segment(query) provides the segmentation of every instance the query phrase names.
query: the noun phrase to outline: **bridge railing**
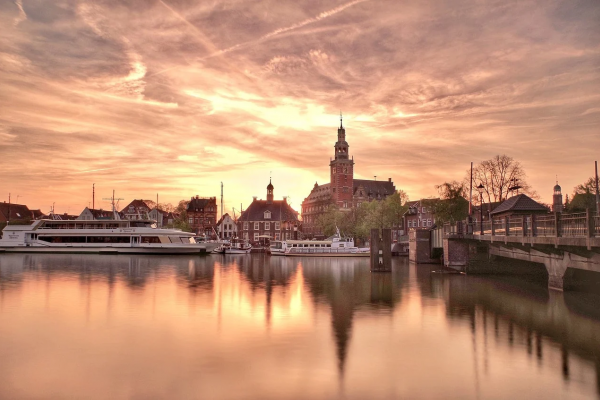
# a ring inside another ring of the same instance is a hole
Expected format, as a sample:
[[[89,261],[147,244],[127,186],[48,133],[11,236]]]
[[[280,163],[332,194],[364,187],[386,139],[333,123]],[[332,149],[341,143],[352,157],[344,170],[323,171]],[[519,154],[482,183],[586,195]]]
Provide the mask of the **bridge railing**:
[[[508,220],[509,222],[508,224],[509,228],[509,235],[512,236],[523,236],[523,217],[512,217]]]
[[[583,213],[531,215],[517,215],[493,218],[492,220],[474,222],[470,225],[462,220],[452,224],[446,222],[443,227],[443,235],[481,234],[491,236],[503,236],[530,237],[534,236],[543,237],[600,237],[600,216],[590,210]]]
[[[588,222],[587,218],[586,213],[574,213],[572,214],[562,214],[560,221],[560,228],[561,236],[568,237],[587,237],[588,229]]]
[[[506,228],[505,219],[501,218],[496,218],[498,219],[492,219],[492,235],[497,236],[505,236],[506,234]]]
[[[556,219],[554,215],[536,215],[534,223],[535,231],[535,236],[544,237],[556,237]]]

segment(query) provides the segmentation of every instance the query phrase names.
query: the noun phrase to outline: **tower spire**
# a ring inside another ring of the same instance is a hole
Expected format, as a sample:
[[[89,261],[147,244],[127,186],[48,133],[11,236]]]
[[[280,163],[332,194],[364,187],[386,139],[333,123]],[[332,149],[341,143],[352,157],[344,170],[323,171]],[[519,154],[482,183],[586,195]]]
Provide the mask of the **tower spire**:
[[[340,109],[340,129],[343,129],[342,117],[342,113]]]

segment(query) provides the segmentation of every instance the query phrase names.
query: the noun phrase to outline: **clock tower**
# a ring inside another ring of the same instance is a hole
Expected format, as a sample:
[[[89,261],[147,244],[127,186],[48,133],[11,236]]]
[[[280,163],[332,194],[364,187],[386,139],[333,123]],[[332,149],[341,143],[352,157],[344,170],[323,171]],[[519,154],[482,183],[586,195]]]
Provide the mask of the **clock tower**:
[[[337,206],[341,208],[352,208],[353,204],[353,171],[354,161],[349,156],[349,146],[346,141],[345,130],[343,126],[342,116],[340,113],[340,126],[338,129],[338,139],[334,146],[335,156],[330,162],[330,187],[332,199]]]

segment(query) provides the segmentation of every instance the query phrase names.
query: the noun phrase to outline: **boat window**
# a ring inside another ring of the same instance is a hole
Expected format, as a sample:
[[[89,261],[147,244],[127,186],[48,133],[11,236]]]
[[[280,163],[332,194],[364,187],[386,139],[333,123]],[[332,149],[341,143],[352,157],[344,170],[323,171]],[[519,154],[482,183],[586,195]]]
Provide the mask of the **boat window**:
[[[180,237],[182,243],[189,244],[194,243],[193,238],[189,237]]]
[[[173,236],[169,236],[169,238],[172,244],[173,243],[182,243],[181,239],[179,237]]]
[[[331,247],[331,244],[327,244],[327,247]]]
[[[159,237],[157,237],[143,236],[141,239],[141,243],[161,243]]]

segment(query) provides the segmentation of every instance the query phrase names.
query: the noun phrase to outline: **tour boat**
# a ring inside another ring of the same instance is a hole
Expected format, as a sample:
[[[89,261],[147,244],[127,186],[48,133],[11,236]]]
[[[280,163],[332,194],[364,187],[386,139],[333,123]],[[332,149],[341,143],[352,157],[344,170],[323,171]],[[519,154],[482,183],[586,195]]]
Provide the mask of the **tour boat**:
[[[354,246],[354,242],[352,238],[344,238],[338,233],[325,240],[294,240],[272,241],[269,251],[271,255],[295,256],[324,257],[345,257],[370,256],[370,252],[369,248],[359,248]]]
[[[212,251],[215,254],[247,254],[251,252],[252,246],[246,241],[238,239],[232,239],[232,241],[223,243]]]
[[[184,232],[178,229],[157,228],[154,220],[51,220],[35,220],[31,225],[9,225],[4,228],[2,237],[0,241],[0,252],[37,252],[60,253],[159,254],[202,254],[209,253],[218,245],[209,243],[196,243],[193,233]]]

